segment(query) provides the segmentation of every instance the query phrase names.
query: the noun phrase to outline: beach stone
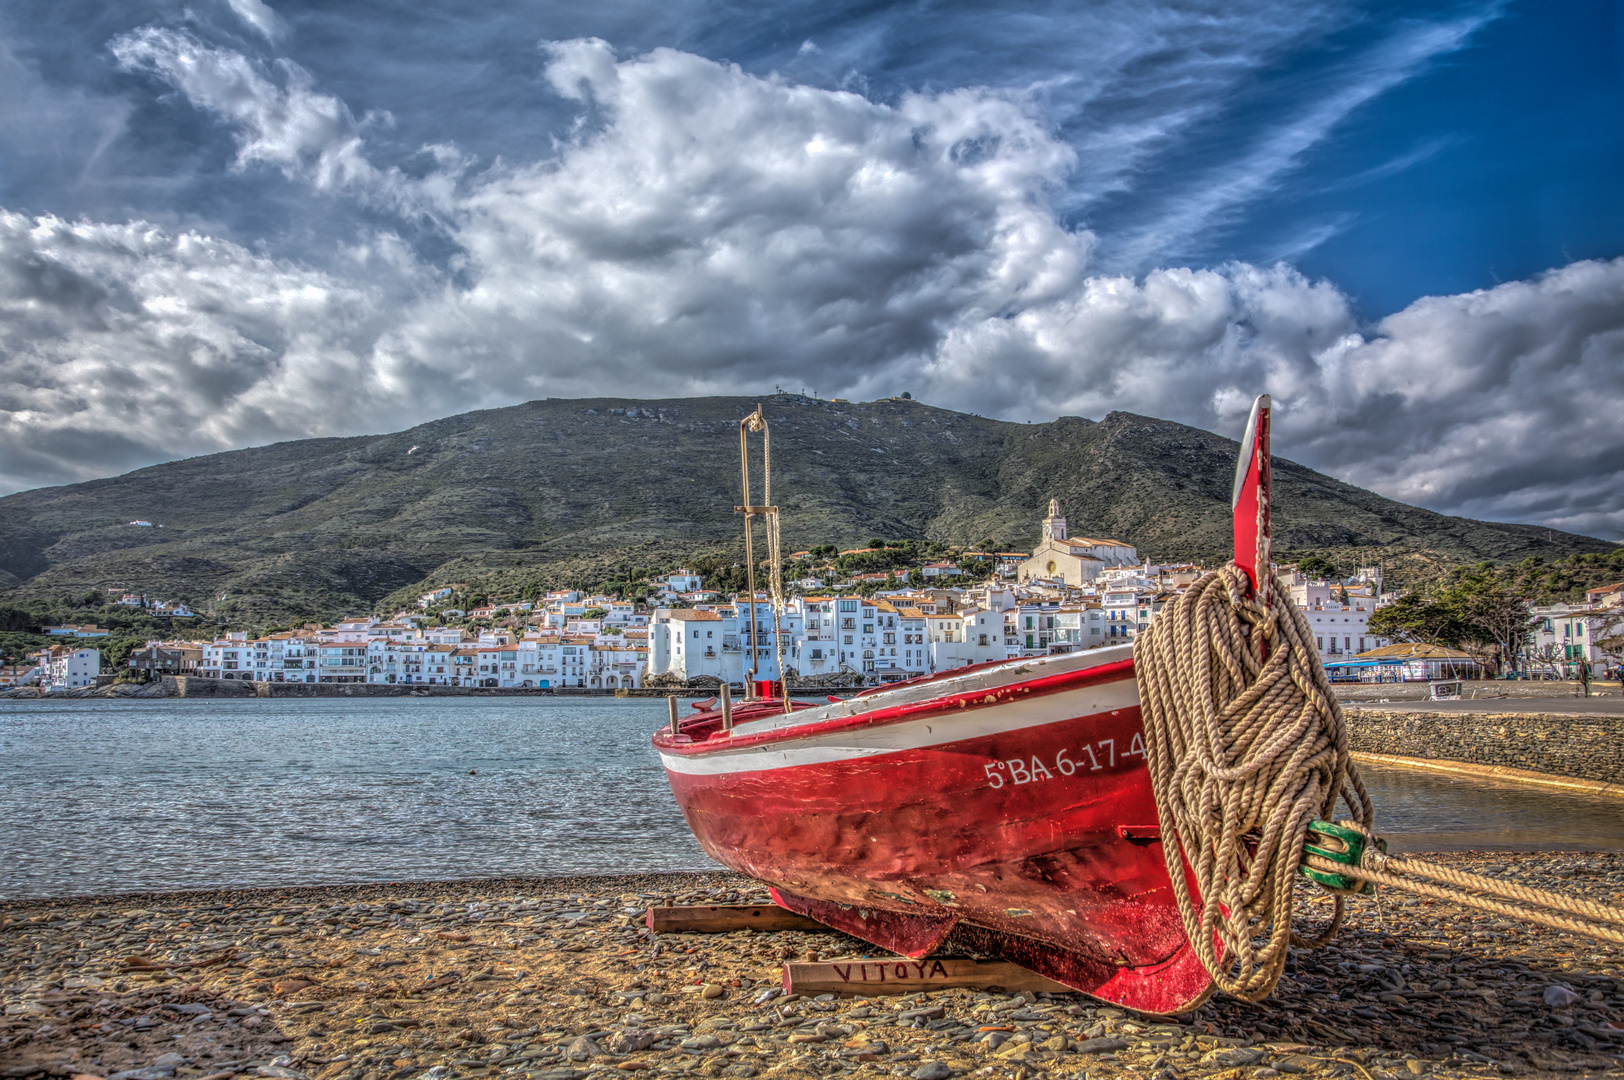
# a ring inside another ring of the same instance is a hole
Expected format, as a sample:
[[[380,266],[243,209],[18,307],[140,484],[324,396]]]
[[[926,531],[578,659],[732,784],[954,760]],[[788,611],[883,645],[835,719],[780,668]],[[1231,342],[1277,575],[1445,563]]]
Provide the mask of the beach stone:
[[[726,992],[725,988],[721,985],[717,983],[711,983],[704,986],[701,992],[701,997],[707,1000],[712,1000],[720,998],[724,996]]]
[[[1216,1065],[1227,1068],[1241,1067],[1256,1064],[1264,1059],[1266,1052],[1260,1048],[1246,1047],[1216,1049],[1204,1055],[1201,1060],[1202,1064]]]
[[[158,1068],[167,1068],[176,1069],[186,1064],[187,1059],[179,1054],[170,1052],[161,1055],[153,1061],[152,1066]]]
[[[584,1061],[603,1056],[604,1051],[590,1036],[582,1035],[571,1042],[567,1048],[566,1055],[571,1061]]]
[[[1561,984],[1553,984],[1546,987],[1543,996],[1546,1005],[1554,1008],[1568,1006],[1581,1001],[1581,996],[1570,988]]]
[[[661,1036],[651,1031],[643,1030],[620,1030],[612,1033],[606,1041],[607,1048],[613,1053],[624,1054],[640,1052],[660,1041]]]
[[[1123,1040],[1107,1036],[1085,1039],[1077,1045],[1076,1052],[1084,1054],[1101,1054],[1115,1052],[1127,1049],[1129,1044]]]
[[[954,1074],[951,1067],[940,1061],[926,1061],[911,1073],[912,1080],[946,1080]]]

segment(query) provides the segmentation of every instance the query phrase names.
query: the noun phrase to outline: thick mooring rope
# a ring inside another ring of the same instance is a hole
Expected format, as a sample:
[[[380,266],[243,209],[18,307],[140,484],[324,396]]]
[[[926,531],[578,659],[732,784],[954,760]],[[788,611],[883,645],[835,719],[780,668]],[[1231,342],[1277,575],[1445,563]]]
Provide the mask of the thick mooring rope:
[[[1306,617],[1272,573],[1265,605],[1254,599],[1245,573],[1233,564],[1205,576],[1156,619],[1136,643],[1135,660],[1152,783],[1160,817],[1164,855],[1186,934],[1218,987],[1240,999],[1261,1000],[1273,990],[1283,971],[1292,932],[1292,890],[1310,823],[1330,819],[1339,796],[1365,832],[1372,828],[1373,807],[1350,757],[1341,711],[1319,658]],[[1343,898],[1338,895],[1331,925],[1304,945],[1324,943],[1341,926]]]
[[[1348,866],[1311,854],[1303,860],[1311,868],[1400,889],[1564,931],[1582,934],[1617,943],[1624,943],[1624,909],[1513,882],[1494,879],[1404,855],[1389,855],[1368,844],[1358,866]]]
[[[1309,939],[1293,934],[1292,889],[1300,865],[1358,882],[1388,886],[1554,928],[1624,944],[1624,908],[1485,877],[1412,857],[1387,854],[1372,834],[1373,807],[1349,755],[1347,732],[1304,614],[1271,574],[1267,607],[1253,598],[1244,573],[1233,564],[1202,579],[1152,623],[1136,644],[1135,659],[1151,779],[1161,823],[1164,856],[1188,939],[1219,988],[1242,999],[1261,1000],[1281,978],[1289,944],[1323,945],[1340,927],[1345,909],[1339,892],[1331,925]],[[1303,851],[1311,823],[1330,819],[1339,796],[1354,817],[1344,824],[1368,838],[1356,863],[1341,862]]]

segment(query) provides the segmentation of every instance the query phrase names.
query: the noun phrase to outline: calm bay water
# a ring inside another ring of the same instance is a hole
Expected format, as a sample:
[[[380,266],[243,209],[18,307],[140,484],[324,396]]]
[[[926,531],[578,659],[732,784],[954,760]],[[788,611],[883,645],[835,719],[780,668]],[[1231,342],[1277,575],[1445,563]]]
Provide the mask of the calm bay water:
[[[666,718],[661,699],[427,699],[72,702],[0,701],[0,898],[184,888],[711,869],[675,806],[648,737]],[[1499,849],[1624,849],[1624,800],[1602,800],[1411,771],[1366,769],[1378,810],[1378,826],[1400,850]]]

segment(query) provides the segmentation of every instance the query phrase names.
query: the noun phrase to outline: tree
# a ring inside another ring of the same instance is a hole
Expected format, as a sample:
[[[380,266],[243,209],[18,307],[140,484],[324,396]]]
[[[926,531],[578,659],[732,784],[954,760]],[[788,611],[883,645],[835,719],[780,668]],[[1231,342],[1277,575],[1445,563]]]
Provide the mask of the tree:
[[[1394,640],[1456,648],[1461,644],[1468,631],[1453,608],[1446,604],[1430,600],[1412,592],[1373,612],[1367,625],[1372,634]]]
[[[980,558],[967,558],[959,559],[957,566],[960,573],[971,578],[979,580],[991,577],[993,572],[993,565],[990,561]]]
[[[1298,561],[1297,569],[1306,576],[1311,578],[1328,579],[1337,577],[1337,567],[1322,555],[1312,554]]]
[[[114,672],[122,672],[125,668],[130,653],[144,644],[143,637],[122,635],[110,638],[101,648],[105,664]]]
[[[1490,570],[1482,569],[1475,573],[1464,574],[1440,593],[1440,601],[1449,604],[1469,630],[1467,639],[1470,644],[1492,644],[1498,652],[1503,667],[1511,669],[1537,622],[1530,614],[1527,599],[1515,586],[1504,583]]]
[[[1368,629],[1378,636],[1468,650],[1483,659],[1494,654],[1505,669],[1513,667],[1536,621],[1530,617],[1527,598],[1515,585],[1503,581],[1489,568],[1480,567],[1472,571],[1457,571],[1431,599],[1412,592],[1373,612]]]

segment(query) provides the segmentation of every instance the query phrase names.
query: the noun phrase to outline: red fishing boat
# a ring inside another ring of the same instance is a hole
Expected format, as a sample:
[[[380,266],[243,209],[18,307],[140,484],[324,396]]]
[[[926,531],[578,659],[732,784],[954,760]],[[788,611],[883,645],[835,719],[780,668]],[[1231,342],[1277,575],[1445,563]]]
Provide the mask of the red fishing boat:
[[[718,862],[771,885],[775,902],[887,950],[918,959],[954,934],[954,944],[1004,958],[1107,1002],[1150,1013],[1175,1014],[1197,1007],[1211,992],[1211,978],[1186,938],[1168,876],[1144,745],[1132,645],[960,668],[819,705],[759,693],[735,704],[726,697],[673,723],[653,738],[678,803],[703,849]],[[1247,425],[1233,495],[1236,562],[1257,582],[1256,567],[1268,567],[1269,401],[1261,396]],[[775,557],[778,531],[769,491],[762,505],[739,508],[748,517],[766,516]],[[748,421],[752,431],[764,426],[757,411]]]

